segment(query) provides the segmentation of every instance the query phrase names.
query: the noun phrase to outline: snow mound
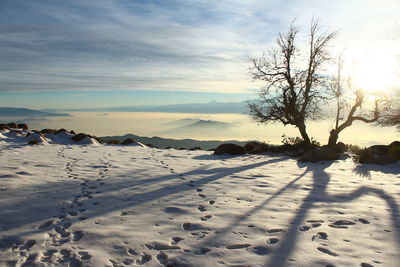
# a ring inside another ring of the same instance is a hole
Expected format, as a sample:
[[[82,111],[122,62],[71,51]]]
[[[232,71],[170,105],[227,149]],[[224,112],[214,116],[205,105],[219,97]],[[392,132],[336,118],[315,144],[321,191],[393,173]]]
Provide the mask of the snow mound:
[[[74,144],[74,141],[70,139],[75,135],[68,132],[60,132],[56,134],[49,134],[51,133],[45,134],[46,139],[47,138],[50,139],[53,143],[57,144],[61,144],[66,145]]]
[[[38,143],[36,144],[49,144],[46,139],[43,135],[39,133],[34,132],[27,135],[26,138],[27,143],[36,142]]]
[[[139,142],[135,141],[136,142],[127,145],[125,146],[138,147],[142,147],[147,148],[147,146]]]
[[[25,134],[21,131],[16,130],[12,130],[6,133],[2,133],[8,137],[13,138],[17,138],[24,137]]]
[[[77,142],[75,142],[75,143],[83,145],[89,145],[100,146],[100,143],[96,140],[94,138],[86,137],[81,140]]]

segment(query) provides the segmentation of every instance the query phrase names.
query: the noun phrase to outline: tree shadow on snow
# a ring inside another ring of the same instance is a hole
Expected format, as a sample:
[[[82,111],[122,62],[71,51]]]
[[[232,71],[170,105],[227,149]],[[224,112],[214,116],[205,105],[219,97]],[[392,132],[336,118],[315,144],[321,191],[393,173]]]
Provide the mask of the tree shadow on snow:
[[[221,167],[210,169],[204,169],[203,167],[179,174],[183,176],[197,175],[201,174],[206,176],[205,177],[193,180],[192,184],[187,180],[179,180],[157,188],[144,192],[143,187],[147,185],[157,185],[158,182],[175,180],[181,177],[177,174],[172,174],[151,178],[145,180],[131,181],[124,179],[114,183],[110,180],[105,180],[107,185],[102,191],[102,194],[91,199],[84,200],[85,205],[89,205],[93,202],[106,203],[116,201],[115,205],[110,205],[87,209],[84,214],[85,217],[92,219],[108,213],[135,207],[144,203],[193,190],[194,187],[199,187],[233,174],[238,173],[264,165],[278,162],[284,160],[284,158],[275,158],[261,162],[229,168]],[[39,210],[54,210],[54,215],[45,217],[41,216],[25,216],[24,221],[7,228],[8,231],[28,225],[38,223],[43,220],[55,218],[61,207],[58,203],[70,200],[76,194],[69,194],[71,198],[65,199],[57,198],[57,201],[48,201],[34,207]],[[4,218],[20,218],[22,214],[29,214],[31,208],[27,204],[33,201],[30,199],[26,199],[7,207],[0,207],[1,212],[0,216]],[[44,192],[48,190],[49,194],[55,188],[61,188],[66,186],[66,181],[44,184],[30,187],[28,191],[35,192],[40,191]],[[19,240],[28,235],[40,233],[49,231],[48,227],[40,229],[33,229],[18,233],[12,236],[8,236],[7,239],[12,240]],[[125,197],[113,193],[122,189],[128,189],[132,192],[138,192]],[[73,224],[80,220],[76,217],[72,217],[67,221]],[[119,176],[127,176],[131,175],[134,177],[138,173],[127,173]],[[130,199],[125,202],[121,201],[124,197]],[[78,181],[67,181],[70,185]],[[0,248],[2,248],[2,243],[0,238]],[[46,190],[40,189],[45,186]]]
[[[383,190],[367,186],[361,186],[352,192],[345,194],[339,194],[331,195],[327,193],[327,187],[330,181],[330,177],[325,170],[329,165],[325,164],[301,163],[300,167],[306,166],[307,168],[305,172],[312,172],[313,182],[313,186],[308,196],[304,199],[302,204],[291,221],[289,223],[290,226],[284,238],[277,249],[269,260],[267,261],[266,266],[271,266],[278,267],[285,266],[289,258],[295,247],[299,232],[299,228],[304,222],[310,210],[318,203],[329,203],[333,204],[350,202],[359,198],[365,195],[373,195],[385,201],[390,211],[390,215],[395,228],[396,228],[396,238],[398,246],[400,246],[400,218],[399,207],[394,198]]]
[[[386,165],[368,164],[357,164],[353,170],[354,173],[360,176],[364,177],[371,178],[371,171],[384,173],[385,174],[399,174],[400,165],[400,161],[395,163]]]

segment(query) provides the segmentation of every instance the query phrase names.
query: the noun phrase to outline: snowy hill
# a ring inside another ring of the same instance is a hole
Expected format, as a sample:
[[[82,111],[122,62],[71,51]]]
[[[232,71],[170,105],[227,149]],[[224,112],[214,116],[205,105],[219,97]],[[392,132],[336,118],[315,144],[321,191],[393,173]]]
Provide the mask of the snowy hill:
[[[367,165],[357,166],[350,159],[327,162],[305,164],[284,156],[272,155],[216,156],[206,151],[159,150],[140,146],[83,145],[72,142],[64,145],[46,137],[47,145],[28,146],[24,135],[3,130],[0,137],[0,266],[274,266],[398,266],[400,245],[400,162],[385,166]],[[59,140],[67,140],[65,135]]]

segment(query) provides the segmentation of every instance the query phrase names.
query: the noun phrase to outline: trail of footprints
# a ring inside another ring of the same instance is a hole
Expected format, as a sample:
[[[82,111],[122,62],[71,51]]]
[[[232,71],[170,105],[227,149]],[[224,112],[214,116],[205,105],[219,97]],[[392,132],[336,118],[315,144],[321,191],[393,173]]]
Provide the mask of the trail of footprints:
[[[23,243],[15,242],[10,251],[19,251],[19,259],[16,266],[36,266],[39,262],[53,264],[67,264],[72,267],[84,266],[86,261],[92,257],[88,252],[83,250],[73,249],[61,248],[64,244],[72,242],[78,242],[85,236],[85,232],[78,230],[72,230],[73,226],[73,222],[77,220],[82,221],[88,219],[84,215],[87,205],[86,201],[93,198],[96,194],[101,193],[100,187],[105,184],[103,180],[111,164],[105,159],[99,159],[99,165],[93,168],[99,168],[98,176],[100,177],[93,182],[81,177],[73,171],[78,159],[72,158],[67,163],[65,169],[67,177],[80,182],[80,194],[76,195],[72,201],[66,201],[65,206],[61,208],[61,212],[57,217],[46,221],[38,225],[36,229],[42,229],[47,230],[47,234],[48,238],[43,245],[47,246],[54,247],[43,252],[37,253],[27,253],[37,244],[37,240],[29,240]],[[58,154],[59,157],[65,158],[63,151],[65,149],[61,149]],[[93,206],[99,204],[98,202],[93,202]]]
[[[265,245],[251,246],[253,245],[245,243],[231,244],[224,247],[229,250],[242,249],[249,249],[254,253],[260,255],[267,255],[274,251],[274,248],[278,245],[280,240],[278,235],[287,232],[283,229],[267,229],[267,235],[272,235],[272,237],[267,237]],[[326,241],[328,241],[329,237],[327,233],[320,231],[311,236],[311,241],[319,242],[318,251],[333,257],[340,257],[339,254],[329,249]],[[203,238],[209,233],[210,229],[201,224],[196,223],[186,222],[181,226],[184,231],[190,231],[191,235],[198,236],[198,239]],[[149,249],[156,250],[168,250],[181,249],[177,244],[184,239],[180,237],[174,237],[170,244],[159,243],[155,242],[146,245]],[[337,220],[327,226],[338,229],[346,229],[358,223],[365,224],[371,224],[368,220],[361,218],[354,221],[344,220]],[[309,220],[298,228],[299,232],[307,232],[311,229],[320,227],[325,222],[321,220]],[[188,186],[193,187],[198,195],[203,201],[208,198],[201,188],[196,187],[195,181],[189,179]],[[157,259],[160,263],[165,265],[169,257],[163,252],[157,255]],[[209,248],[203,247],[198,251],[192,252],[195,254],[206,254],[212,250]],[[207,211],[207,205],[199,205],[198,210],[202,213]],[[158,161],[166,168],[169,169],[172,174],[175,174],[175,171],[162,161]],[[205,215],[200,217],[201,222],[212,218],[212,215]],[[368,267],[374,266],[371,263],[362,262],[359,266]],[[150,261],[152,256],[146,254],[146,260],[142,262]],[[182,180],[187,180],[182,174],[178,174]],[[213,205],[216,201],[210,200],[207,204]],[[350,242],[350,240],[343,239],[343,242]],[[249,224],[248,227],[256,227],[252,224]],[[376,261],[372,262],[379,264],[382,262]],[[329,264],[326,266],[333,266],[335,265]],[[291,261],[296,261],[293,259],[288,259]]]
[[[47,221],[37,226],[38,229],[48,229],[49,244],[55,248],[41,253],[28,253],[31,248],[38,244],[35,240],[29,240],[22,243],[15,243],[11,250],[19,252],[20,257],[18,266],[33,266],[35,262],[39,262],[54,264],[62,264],[67,263],[72,267],[84,266],[86,261],[93,257],[87,252],[62,248],[63,243],[76,242],[83,238],[85,234],[83,231],[72,231],[73,225],[71,218],[82,220],[88,219],[84,216],[87,200],[94,198],[97,193],[101,193],[100,188],[104,184],[103,180],[110,164],[106,159],[99,160],[99,165],[94,167],[99,169],[98,173],[99,177],[94,183],[77,175],[73,170],[78,159],[72,159],[66,165],[66,171],[68,178],[80,181],[80,188],[81,192],[67,205],[61,209],[62,213],[58,217]],[[279,235],[286,232],[284,229],[267,229],[267,235],[273,235],[267,238],[265,245],[259,245],[255,246],[245,243],[231,244],[224,247],[229,250],[248,249],[258,255],[268,255],[273,251],[275,246],[279,245]],[[179,243],[185,239],[177,236],[171,239],[169,243],[155,241],[145,244],[146,249],[158,252],[154,259],[164,266],[174,266],[178,263],[173,259],[170,259],[164,251],[173,250],[181,250]],[[115,246],[114,249],[126,251],[126,257],[119,262],[113,259],[108,260],[114,267],[134,264],[141,265],[150,264],[154,257],[144,251],[139,253],[133,249],[128,247],[128,242],[124,241],[122,246]],[[181,226],[183,231],[188,232],[199,240],[207,236],[207,234],[212,230],[201,223],[184,222]],[[339,254],[329,249],[326,241],[330,240],[327,233],[321,231],[311,236],[311,241],[319,242],[318,251],[333,257],[340,257]],[[215,200],[209,200],[202,188],[196,187],[195,181],[189,180],[187,185],[193,188],[203,203],[208,202],[207,204],[197,206],[201,214],[204,214],[210,206],[214,205]],[[366,224],[370,223],[368,220],[361,218],[355,221],[343,220],[337,220],[327,226],[338,229],[346,229],[357,223]],[[298,230],[305,233],[311,229],[320,227],[325,221],[320,220],[308,220],[305,224],[300,226]],[[173,175],[178,175],[180,179],[187,180],[183,174],[178,174],[163,161],[156,158],[153,151],[151,157],[158,162]],[[212,250],[206,247],[202,247],[195,251],[184,251],[199,255],[204,255]],[[213,218],[209,213],[201,216],[200,221],[204,222]],[[372,264],[363,262],[360,266],[369,267],[373,266]],[[247,224],[249,228],[256,227],[252,224]],[[173,209],[177,207],[168,207],[165,209]],[[61,150],[59,156],[64,157]],[[93,205],[98,204],[98,202],[93,202]],[[345,242],[351,242],[348,240],[342,240]],[[378,260],[373,263],[380,263]]]

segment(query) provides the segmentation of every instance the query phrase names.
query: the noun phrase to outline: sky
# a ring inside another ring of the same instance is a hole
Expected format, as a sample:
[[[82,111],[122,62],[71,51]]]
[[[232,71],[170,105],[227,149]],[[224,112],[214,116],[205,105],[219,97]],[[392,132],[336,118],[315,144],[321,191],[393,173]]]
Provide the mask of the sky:
[[[313,16],[330,30],[335,30],[339,32],[331,51],[344,51],[355,58],[360,55],[366,55],[371,51],[381,51],[390,46],[394,57],[400,53],[391,42],[400,40],[400,20],[398,15],[400,0],[371,1],[367,0],[305,1],[251,0],[246,1],[182,0],[98,0],[94,1],[78,0],[63,1],[45,0],[0,0],[0,106],[40,108],[65,108],[152,104],[202,103],[215,100],[223,102],[242,101],[254,98],[254,91],[262,85],[252,81],[248,73],[249,56],[259,56],[273,45],[278,33],[286,31],[294,18],[300,30],[306,30]]]

